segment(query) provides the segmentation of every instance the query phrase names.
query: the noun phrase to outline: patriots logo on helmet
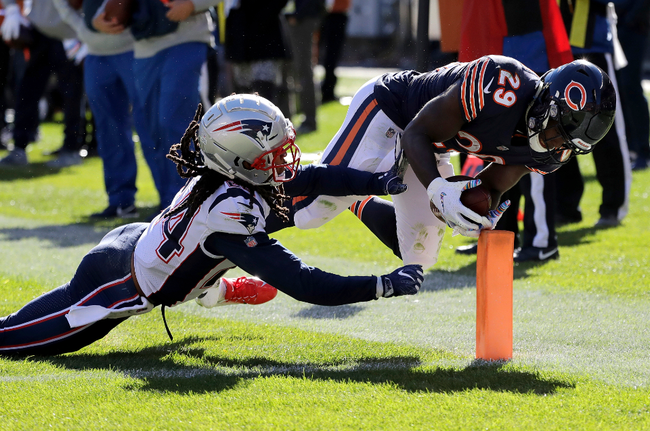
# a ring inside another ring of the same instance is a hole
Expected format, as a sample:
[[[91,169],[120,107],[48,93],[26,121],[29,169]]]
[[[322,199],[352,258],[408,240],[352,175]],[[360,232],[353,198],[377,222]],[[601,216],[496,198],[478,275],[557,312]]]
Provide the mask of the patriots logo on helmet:
[[[271,137],[269,136],[272,128],[272,123],[260,120],[252,119],[248,119],[246,120],[236,121],[220,127],[212,131],[215,132],[238,132],[244,134],[261,143],[265,141],[271,140],[277,136],[277,134]]]
[[[223,212],[221,213],[227,216],[231,219],[238,222],[244,226],[248,231],[251,235],[254,231],[259,219],[259,217],[246,213],[229,213]]]

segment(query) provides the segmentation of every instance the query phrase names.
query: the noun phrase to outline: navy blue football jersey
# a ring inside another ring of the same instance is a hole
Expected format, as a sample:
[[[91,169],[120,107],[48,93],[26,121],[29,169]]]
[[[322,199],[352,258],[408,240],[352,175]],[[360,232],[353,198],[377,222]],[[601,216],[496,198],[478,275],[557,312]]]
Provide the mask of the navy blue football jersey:
[[[433,144],[438,154],[454,150],[463,153],[472,154],[489,162],[507,165],[526,165],[530,170],[544,174],[558,169],[560,164],[541,164],[533,160],[526,135],[525,114],[540,82],[539,76],[520,62],[505,56],[491,55],[466,63],[453,63],[426,73],[405,71],[383,75],[375,85],[374,94],[379,107],[403,130],[427,102],[445,91],[456,82],[461,82],[459,101],[466,122],[454,138],[447,141]]]

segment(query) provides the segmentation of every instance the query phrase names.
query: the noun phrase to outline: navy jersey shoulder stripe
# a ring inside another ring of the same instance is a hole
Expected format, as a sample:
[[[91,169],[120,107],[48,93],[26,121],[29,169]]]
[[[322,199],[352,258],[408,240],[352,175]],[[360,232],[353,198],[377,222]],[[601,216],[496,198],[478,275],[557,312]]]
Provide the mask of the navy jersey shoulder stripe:
[[[230,187],[226,192],[218,196],[210,206],[208,212],[210,212],[221,202],[227,199],[232,198],[241,197],[248,200],[259,208],[261,214],[265,217],[263,206],[256,197],[246,190],[240,188]]]

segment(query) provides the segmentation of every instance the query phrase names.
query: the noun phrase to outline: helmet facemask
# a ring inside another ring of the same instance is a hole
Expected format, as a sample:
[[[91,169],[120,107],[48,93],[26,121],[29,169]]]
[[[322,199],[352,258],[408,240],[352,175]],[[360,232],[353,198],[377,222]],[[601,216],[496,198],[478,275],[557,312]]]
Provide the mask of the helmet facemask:
[[[272,176],[270,179],[271,184],[277,184],[290,181],[295,178],[299,164],[300,164],[301,152],[299,148],[295,143],[296,136],[293,127],[287,120],[287,131],[285,141],[278,146],[262,154],[255,159],[250,168],[265,171],[272,170]]]
[[[559,109],[555,101],[549,97],[548,85],[545,85],[540,89],[538,94],[529,107],[527,114],[527,129],[531,154],[532,157],[536,162],[544,164],[562,164],[568,162],[571,156],[571,149],[567,145],[566,135],[562,129],[558,116]],[[564,143],[554,148],[547,148],[546,142],[557,139],[559,136],[563,136]],[[556,132],[549,136],[549,133],[554,130]]]

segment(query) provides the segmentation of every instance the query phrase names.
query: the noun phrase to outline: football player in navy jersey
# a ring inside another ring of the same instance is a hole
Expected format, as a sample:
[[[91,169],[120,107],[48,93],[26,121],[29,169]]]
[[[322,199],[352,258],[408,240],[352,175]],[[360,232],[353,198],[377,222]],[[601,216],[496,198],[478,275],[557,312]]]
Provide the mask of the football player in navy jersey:
[[[453,63],[430,72],[403,71],[385,74],[366,83],[354,96],[344,123],[323,153],[322,162],[376,172],[387,169],[393,161],[396,149],[402,148],[409,165],[403,181],[409,186],[407,192],[393,197],[393,204],[372,196],[355,203],[355,197],[318,196],[303,199],[296,203],[295,224],[300,228],[317,227],[350,207],[369,228],[407,264],[419,264],[426,268],[436,263],[445,227],[431,212],[430,203],[440,209],[447,225],[463,235],[477,237],[482,229],[492,229],[509,204],[508,200],[497,207],[502,193],[514,185],[525,174],[532,171],[543,174],[553,172],[574,155],[589,153],[612,125],[616,106],[615,92],[609,77],[595,65],[583,60],[568,63],[540,77],[517,60],[503,56],[490,55],[465,63]],[[490,164],[476,176],[480,181],[449,182],[444,179],[454,174],[448,157],[452,151],[475,155]],[[491,190],[494,207],[487,216],[480,216],[460,203],[461,191],[482,183]]]
[[[307,265],[268,234],[291,224],[291,211],[286,203],[291,195],[334,194],[399,194],[407,188],[397,174],[397,165],[389,172],[376,174],[335,166],[300,166],[300,151],[296,144],[293,126],[272,103],[259,96],[241,94],[222,99],[202,116],[201,107],[180,143],[172,147],[169,158],[176,163],[180,176],[189,179],[170,205],[150,223],[133,223],[114,229],[84,257],[71,281],[35,299],[13,314],[0,318],[0,355],[51,355],[75,351],[105,336],[109,331],[132,315],[145,313],[157,306],[173,306],[195,299],[205,307],[231,303],[263,303],[275,297],[276,288],[298,300],[323,305],[338,305],[417,293],[424,278],[420,265],[407,265],[383,276],[338,276]],[[225,279],[221,276],[235,266],[260,278]]]

